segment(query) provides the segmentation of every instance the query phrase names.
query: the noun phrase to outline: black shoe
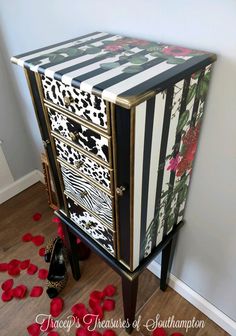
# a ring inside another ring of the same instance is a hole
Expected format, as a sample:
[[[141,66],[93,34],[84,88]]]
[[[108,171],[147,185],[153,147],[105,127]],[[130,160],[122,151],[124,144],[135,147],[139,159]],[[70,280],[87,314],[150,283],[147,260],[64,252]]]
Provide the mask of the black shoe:
[[[66,255],[66,251],[64,247],[63,242],[60,237],[55,241],[51,257],[48,276],[47,279],[47,287],[48,287],[46,291],[49,297],[49,298],[53,298],[57,296],[66,285],[68,278],[68,276],[66,266],[66,261],[67,257]]]
[[[55,236],[57,237],[52,237],[48,240],[45,250],[44,258],[45,262],[49,263],[51,259],[52,251],[54,247],[55,242],[57,242],[55,241],[61,238],[59,237]]]

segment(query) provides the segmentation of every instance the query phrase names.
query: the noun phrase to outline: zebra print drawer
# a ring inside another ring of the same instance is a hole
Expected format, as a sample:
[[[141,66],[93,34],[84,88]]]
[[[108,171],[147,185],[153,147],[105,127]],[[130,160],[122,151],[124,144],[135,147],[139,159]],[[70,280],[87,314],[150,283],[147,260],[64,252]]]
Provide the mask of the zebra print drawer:
[[[42,84],[44,93],[44,97],[49,101],[59,106],[64,108],[70,112],[83,119],[98,126],[104,130],[108,130],[107,121],[107,117],[106,104],[104,100],[94,95],[80,90],[72,87],[72,86],[64,84],[62,82],[43,76],[42,77]]]
[[[79,172],[94,180],[104,187],[110,191],[111,186],[110,179],[110,170],[102,166],[77,150],[71,146],[54,137],[55,144],[58,157],[70,164],[74,166]]]
[[[109,138],[101,135],[86,127],[75,121],[66,115],[51,108],[48,108],[48,112],[51,125],[51,130],[59,134],[69,140],[78,145],[89,153],[96,156],[106,162],[110,162],[109,157]]]
[[[83,208],[87,209],[95,214],[95,217],[97,217],[108,225],[112,227],[113,226],[112,213],[112,197],[107,194],[96,187],[87,181],[87,180],[61,164],[61,170],[65,188],[65,192],[74,195],[78,201],[78,202]]]
[[[114,255],[113,232],[102,224],[96,219],[86,211],[84,210],[70,198],[66,196],[69,214],[70,218],[76,224],[92,238],[99,244],[107,251],[113,255]]]

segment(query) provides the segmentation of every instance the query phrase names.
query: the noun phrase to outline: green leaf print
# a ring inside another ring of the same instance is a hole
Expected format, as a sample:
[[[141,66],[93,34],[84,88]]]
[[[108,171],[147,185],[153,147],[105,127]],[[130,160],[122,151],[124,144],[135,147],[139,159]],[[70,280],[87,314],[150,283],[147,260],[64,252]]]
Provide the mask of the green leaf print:
[[[188,185],[186,184],[184,184],[184,185],[180,192],[179,193],[178,201],[179,205],[184,201],[185,201],[187,194],[188,189]]]
[[[185,60],[181,58],[174,57],[170,57],[167,59],[167,63],[170,64],[181,64],[185,62]]]
[[[67,48],[65,51],[66,54],[67,52],[68,56],[74,57],[72,56],[79,56],[83,54],[84,52],[83,50],[71,47],[72,48]]]
[[[186,111],[182,113],[179,119],[177,127],[177,132],[178,134],[181,130],[182,132],[182,130],[188,121],[190,113],[189,110],[186,110]]]
[[[120,65],[120,63],[118,62],[106,62],[108,63],[104,63],[100,64],[100,67],[105,70],[113,69],[119,67]]]
[[[50,54],[49,56],[49,60],[51,63],[62,62],[65,58],[65,56],[58,54]]]
[[[197,84],[195,83],[191,86],[190,86],[187,97],[186,102],[187,106],[188,105],[195,95],[196,94]]]
[[[125,73],[135,73],[139,72],[143,70],[143,67],[140,65],[133,65],[129,66],[123,69],[122,71]]]
[[[130,59],[130,63],[135,64],[142,64],[148,61],[148,58],[144,56],[140,56],[142,55],[138,56],[134,56]]]
[[[91,47],[85,50],[86,55],[87,54],[96,54],[101,52],[101,49],[96,47]]]

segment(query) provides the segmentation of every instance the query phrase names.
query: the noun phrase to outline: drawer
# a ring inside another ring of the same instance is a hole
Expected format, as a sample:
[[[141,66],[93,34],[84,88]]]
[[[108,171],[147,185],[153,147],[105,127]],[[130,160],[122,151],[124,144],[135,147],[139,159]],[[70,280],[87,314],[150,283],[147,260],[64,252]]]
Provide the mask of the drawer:
[[[95,186],[87,180],[74,172],[70,169],[66,167],[61,164],[61,170],[65,188],[65,192],[74,195],[78,201],[79,204],[85,209],[94,213],[96,217],[110,226],[113,227],[113,218],[112,214],[113,202],[113,198]]]
[[[112,231],[106,227],[89,213],[83,209],[70,198],[66,196],[69,214],[72,221],[76,224],[108,252],[114,255],[113,230]]]
[[[111,187],[111,173],[109,169],[100,165],[100,164],[91,159],[87,156],[80,152],[72,146],[63,142],[54,136],[54,140],[57,154],[59,158],[71,165],[75,168],[82,174],[98,183],[103,187],[110,191]]]
[[[85,150],[89,153],[96,156],[103,161],[107,163],[111,162],[110,159],[110,154],[109,150],[110,146],[110,138],[100,134],[94,131],[74,120],[66,115],[51,108],[48,108],[48,113],[50,121],[51,126],[51,130],[59,134],[63,137],[77,145],[81,148]]]
[[[45,99],[65,109],[86,121],[95,125],[106,131],[108,130],[107,119],[107,111],[106,104],[104,100],[94,95],[80,90],[64,84],[57,80],[42,76],[42,85]]]

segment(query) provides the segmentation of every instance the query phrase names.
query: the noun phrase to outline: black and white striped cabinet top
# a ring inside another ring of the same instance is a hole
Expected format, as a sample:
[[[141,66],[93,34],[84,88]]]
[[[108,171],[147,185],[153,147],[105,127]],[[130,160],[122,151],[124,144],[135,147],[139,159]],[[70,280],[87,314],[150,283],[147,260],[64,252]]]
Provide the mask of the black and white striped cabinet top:
[[[194,72],[197,68],[206,66],[216,59],[216,56],[212,53],[205,52],[167,44],[154,42],[105,33],[99,32],[95,32],[89,34],[19,55],[11,58],[12,62],[31,70],[58,80],[65,84],[68,84],[83,91],[97,95],[108,101],[124,107],[129,108],[138,104],[146,99],[155,92],[163,90],[170,84],[176,82],[185,76]]]

